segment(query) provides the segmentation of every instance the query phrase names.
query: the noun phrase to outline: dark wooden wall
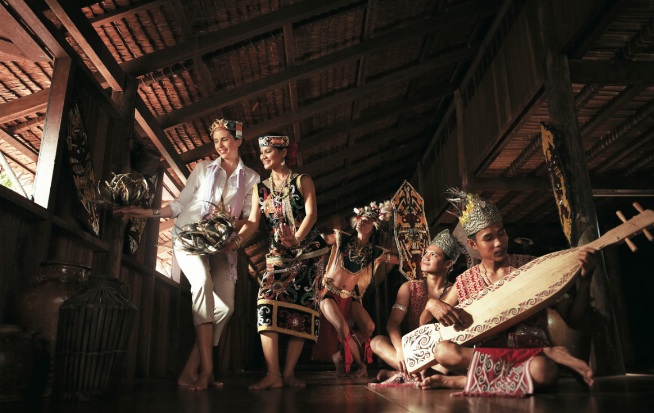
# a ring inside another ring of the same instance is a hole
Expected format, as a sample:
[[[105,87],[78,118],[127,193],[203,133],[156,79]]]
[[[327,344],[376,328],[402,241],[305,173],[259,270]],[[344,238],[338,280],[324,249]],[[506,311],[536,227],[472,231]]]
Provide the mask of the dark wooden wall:
[[[158,222],[149,222],[139,248],[133,256],[122,255],[122,242],[116,242],[116,237],[122,237],[123,232],[120,220],[112,218],[110,211],[101,212],[101,233],[98,237],[86,229],[79,219],[81,209],[74,186],[65,148],[67,110],[75,99],[78,103],[88,138],[96,180],[110,180],[110,172],[128,172],[130,162],[130,147],[133,125],[133,109],[121,110],[133,106],[134,95],[127,92],[113,98],[102,92],[95,80],[73,63],[73,78],[59,95],[50,97],[49,111],[64,111],[65,115],[59,132],[56,155],[47,148],[40,155],[40,162],[52,155],[58,168],[50,187],[50,207],[46,209],[0,186],[0,231],[3,235],[1,239],[0,260],[2,267],[0,274],[0,318],[4,324],[14,322],[13,299],[40,271],[39,262],[50,260],[92,266],[92,274],[118,278],[126,284],[130,300],[138,307],[138,313],[131,333],[125,377],[151,377],[174,376],[179,372],[182,356],[182,332],[192,341],[192,330],[181,326],[190,322],[190,296],[186,288],[154,271]],[[58,90],[54,84],[51,90]]]

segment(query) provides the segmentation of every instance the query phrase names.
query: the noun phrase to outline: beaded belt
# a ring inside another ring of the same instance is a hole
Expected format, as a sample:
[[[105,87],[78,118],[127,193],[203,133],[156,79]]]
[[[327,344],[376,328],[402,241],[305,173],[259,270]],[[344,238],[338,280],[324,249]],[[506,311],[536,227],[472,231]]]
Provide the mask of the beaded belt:
[[[348,298],[353,297],[356,301],[360,299],[359,295],[354,291],[349,291],[342,289],[338,288],[332,284],[332,279],[327,278],[329,279],[325,279],[324,283],[326,290],[330,292],[343,298]]]

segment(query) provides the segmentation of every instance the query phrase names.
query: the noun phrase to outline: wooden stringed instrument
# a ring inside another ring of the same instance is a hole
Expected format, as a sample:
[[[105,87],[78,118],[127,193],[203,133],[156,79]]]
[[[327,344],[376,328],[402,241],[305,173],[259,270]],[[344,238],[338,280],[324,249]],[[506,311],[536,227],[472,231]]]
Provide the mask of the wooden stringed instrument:
[[[436,345],[445,339],[458,344],[472,345],[496,334],[512,326],[555,303],[572,285],[580,271],[578,260],[578,250],[584,246],[600,250],[607,246],[621,242],[626,240],[633,251],[635,246],[627,238],[642,231],[651,242],[653,238],[646,228],[654,225],[654,211],[641,209],[640,205],[634,204],[641,213],[586,245],[548,254],[532,261],[513,271],[505,277],[456,306],[468,326],[464,329],[454,326],[443,327],[438,323],[424,325],[403,336],[402,341],[404,355],[407,368],[410,373],[418,372],[436,364],[434,354]],[[625,222],[624,216],[618,212],[618,216]]]

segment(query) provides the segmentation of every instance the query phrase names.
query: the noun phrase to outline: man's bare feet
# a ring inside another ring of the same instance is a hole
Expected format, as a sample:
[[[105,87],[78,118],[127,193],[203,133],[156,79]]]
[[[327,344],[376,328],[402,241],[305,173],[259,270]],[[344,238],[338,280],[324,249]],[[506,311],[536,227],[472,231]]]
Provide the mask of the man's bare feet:
[[[284,383],[280,373],[267,373],[263,379],[247,388],[250,390],[277,389],[283,387]]]
[[[212,380],[211,383],[211,385],[217,388],[221,388],[224,387],[224,383],[216,380]]]
[[[543,353],[556,363],[569,368],[574,372],[580,375],[583,380],[588,386],[592,386],[594,381],[592,368],[585,362],[571,355],[565,347],[558,346],[556,347],[549,347],[543,348]]]
[[[284,375],[283,381],[285,385],[289,387],[302,388],[306,387],[306,383],[303,381],[298,379],[293,375],[295,374],[292,374],[288,375]]]
[[[336,369],[336,373],[338,377],[342,377],[346,375],[345,367],[342,355],[341,355],[339,351],[332,356],[332,360],[334,364]]]
[[[357,371],[354,373],[353,374],[354,377],[359,378],[363,378],[367,377],[368,373],[367,374],[367,369],[366,365],[362,363],[363,364],[359,365]]]
[[[398,373],[400,372],[391,370],[384,369],[380,369],[376,377],[376,381],[378,382],[382,382],[392,377]]]
[[[418,386],[422,389],[439,389],[441,388],[456,389],[465,387],[466,380],[466,376],[452,376],[434,375],[424,379]]]

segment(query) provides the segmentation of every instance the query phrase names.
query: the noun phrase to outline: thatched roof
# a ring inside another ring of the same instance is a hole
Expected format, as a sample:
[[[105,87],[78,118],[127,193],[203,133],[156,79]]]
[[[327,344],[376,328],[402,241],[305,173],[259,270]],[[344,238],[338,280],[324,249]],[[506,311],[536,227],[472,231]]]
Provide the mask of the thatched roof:
[[[259,161],[255,137],[274,130],[291,136],[298,145],[298,170],[311,174],[316,183],[321,223],[334,214],[347,214],[355,205],[390,198],[404,179],[411,179],[434,145],[437,132],[448,120],[446,114],[463,79],[495,57],[494,53],[525,1],[457,0],[329,0],[320,1],[108,0],[100,2],[80,1],[81,11],[123,72],[138,79],[138,94],[164,134],[156,135],[136,126],[144,145],[156,151],[169,147],[165,198],[173,198],[198,160],[216,157],[207,129],[216,116],[241,120],[245,125],[246,144],[241,151],[245,162],[265,176]],[[654,88],[651,83],[623,84],[589,82],[573,84],[582,136],[592,177],[600,180],[618,177],[650,190],[654,163]],[[0,113],[0,148],[29,188],[35,168],[47,100],[42,99],[50,85],[53,69],[51,61],[32,62],[13,55],[0,61],[0,102],[24,101],[22,112]],[[649,1],[610,1],[593,11],[593,22],[581,22],[569,54],[572,59],[626,62],[651,62],[654,57],[654,9]],[[525,105],[525,113],[474,173],[479,179],[543,177],[545,173],[539,142],[540,122],[548,117],[545,99],[541,96]],[[510,223],[558,222],[551,195],[534,200],[533,191],[500,189],[485,192],[501,206]],[[111,84],[65,21],[52,0],[33,3],[60,29],[100,82]],[[445,215],[433,216],[432,225],[447,225],[452,221]],[[258,257],[263,249],[255,242],[246,251]],[[600,198],[598,206],[613,199]],[[490,29],[500,34],[489,39]],[[79,25],[78,14],[69,15]],[[170,241],[164,233],[160,242]]]

